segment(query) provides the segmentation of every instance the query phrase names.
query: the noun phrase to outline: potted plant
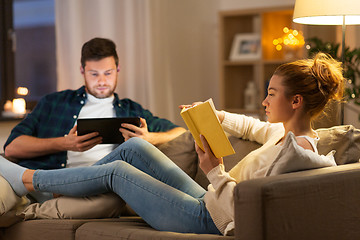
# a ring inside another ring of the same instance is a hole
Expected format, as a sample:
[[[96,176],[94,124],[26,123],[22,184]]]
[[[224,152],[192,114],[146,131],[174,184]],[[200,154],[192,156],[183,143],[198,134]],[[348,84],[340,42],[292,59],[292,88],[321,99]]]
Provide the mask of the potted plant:
[[[340,45],[339,43],[326,42],[316,37],[307,39],[307,41],[310,46],[308,50],[309,57],[320,51],[328,54],[339,61],[344,61],[343,64],[344,72],[344,76],[347,80],[345,91],[345,100],[349,102],[353,102],[355,105],[360,106],[360,85],[358,82],[360,79],[360,48],[355,48],[351,50],[349,47],[346,47],[344,53],[344,59],[342,59],[341,52],[339,51]],[[360,114],[359,119],[360,121]]]

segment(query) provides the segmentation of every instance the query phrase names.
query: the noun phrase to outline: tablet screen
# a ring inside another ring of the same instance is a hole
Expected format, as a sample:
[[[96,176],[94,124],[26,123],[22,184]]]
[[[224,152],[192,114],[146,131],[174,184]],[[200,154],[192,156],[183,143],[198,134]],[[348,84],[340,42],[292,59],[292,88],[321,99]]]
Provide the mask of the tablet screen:
[[[99,134],[103,139],[102,144],[119,144],[124,142],[124,139],[119,129],[122,123],[129,123],[139,127],[140,125],[140,118],[136,117],[129,117],[127,118],[100,118],[78,119],[77,122],[77,131],[79,136],[94,132],[99,132]]]

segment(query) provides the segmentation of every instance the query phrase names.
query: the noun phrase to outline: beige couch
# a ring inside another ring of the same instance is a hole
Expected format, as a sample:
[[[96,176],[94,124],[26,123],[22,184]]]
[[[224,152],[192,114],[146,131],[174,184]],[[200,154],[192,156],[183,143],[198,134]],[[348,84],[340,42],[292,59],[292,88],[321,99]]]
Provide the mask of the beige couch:
[[[71,239],[82,240],[101,239],[105,240],[126,239],[249,239],[257,240],[302,239],[330,240],[335,239],[348,240],[360,239],[360,131],[350,126],[341,126],[333,128],[317,130],[321,138],[318,147],[320,154],[325,154],[334,148],[337,152],[335,158],[339,166],[308,170],[261,178],[242,182],[238,184],[234,192],[235,202],[235,236],[226,237],[222,236],[205,234],[182,234],[157,231],[148,226],[139,216],[123,216],[119,218],[97,219],[39,219],[23,221],[19,218],[13,218],[17,208],[21,213],[22,203],[18,198],[17,205],[3,213],[0,219],[1,226],[12,225],[1,229],[0,239],[9,240],[34,240],[38,239],[65,240]],[[193,139],[187,132],[174,140],[159,147],[161,150],[204,187],[208,184],[206,177],[198,168]],[[240,159],[252,150],[258,147],[256,143],[229,137],[237,153],[224,159],[226,170],[230,169]],[[2,203],[3,210],[6,204]]]

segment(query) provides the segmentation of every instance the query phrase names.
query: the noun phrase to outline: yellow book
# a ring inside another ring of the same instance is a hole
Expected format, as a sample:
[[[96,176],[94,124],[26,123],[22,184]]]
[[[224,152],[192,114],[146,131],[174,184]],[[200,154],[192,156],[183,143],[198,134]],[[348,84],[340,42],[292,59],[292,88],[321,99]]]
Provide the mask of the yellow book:
[[[187,126],[199,147],[204,150],[202,143],[200,139],[200,134],[204,136],[208,142],[211,149],[215,156],[218,158],[230,155],[235,153],[235,152],[219,121],[217,117],[212,99],[210,99],[200,104],[190,108],[183,108],[180,114]]]

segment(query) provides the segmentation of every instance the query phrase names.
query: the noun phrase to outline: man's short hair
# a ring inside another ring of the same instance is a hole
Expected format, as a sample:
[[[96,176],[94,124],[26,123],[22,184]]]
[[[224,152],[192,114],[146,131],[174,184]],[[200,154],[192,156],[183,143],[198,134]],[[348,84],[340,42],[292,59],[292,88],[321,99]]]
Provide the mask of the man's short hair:
[[[116,46],[114,42],[108,39],[102,38],[93,38],[87,42],[82,46],[81,57],[81,64],[84,69],[85,67],[85,62],[88,61],[97,61],[107,57],[114,57],[115,62],[117,67],[118,65],[118,56],[116,50]]]

